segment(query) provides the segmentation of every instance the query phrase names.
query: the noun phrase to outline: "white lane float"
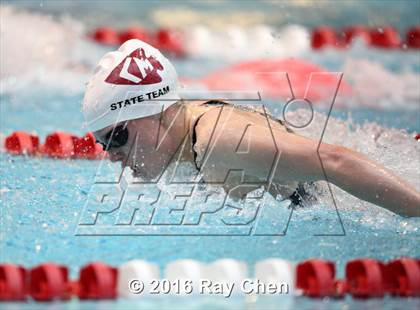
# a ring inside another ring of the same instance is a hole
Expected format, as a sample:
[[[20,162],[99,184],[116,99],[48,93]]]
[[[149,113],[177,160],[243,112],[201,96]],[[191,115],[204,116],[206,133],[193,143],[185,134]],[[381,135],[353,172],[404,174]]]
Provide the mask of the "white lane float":
[[[244,280],[248,279],[248,268],[246,263],[237,260],[231,259],[221,259],[207,265],[206,270],[206,282],[202,283],[203,293],[212,294],[218,294],[218,293],[224,296],[238,295],[242,294],[241,286],[242,286]]]
[[[118,296],[126,298],[135,298],[143,296],[148,296],[153,284],[152,281],[160,280],[160,275],[159,266],[155,264],[142,260],[133,260],[123,264],[118,267],[118,273],[117,288]],[[141,288],[137,285],[144,285],[142,292],[135,293],[135,290]],[[141,281],[136,284],[131,281],[136,280]]]
[[[164,274],[165,274],[165,278],[174,288],[170,288],[170,293],[174,295],[184,295],[188,296],[192,295],[199,294],[200,288],[200,281],[205,278],[205,272],[206,268],[205,264],[195,260],[189,259],[182,259],[170,263],[166,266]]]
[[[270,286],[277,290],[282,290],[282,294],[296,294],[297,292],[295,288],[296,267],[294,263],[286,260],[274,258],[271,258],[260,261],[255,264],[255,273],[254,271],[255,278],[262,282],[266,287]]]

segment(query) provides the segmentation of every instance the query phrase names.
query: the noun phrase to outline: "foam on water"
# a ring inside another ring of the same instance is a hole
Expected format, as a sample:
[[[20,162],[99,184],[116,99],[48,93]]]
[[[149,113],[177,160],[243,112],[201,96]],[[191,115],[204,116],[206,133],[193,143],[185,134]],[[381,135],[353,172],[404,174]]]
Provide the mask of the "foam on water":
[[[3,56],[1,66],[1,76],[20,75],[23,73],[27,73],[38,66],[47,66],[52,70],[61,70],[71,65],[71,55],[78,40],[83,30],[83,25],[64,16],[59,20],[55,20],[50,16],[42,15],[16,10],[11,7],[1,6],[0,11],[0,15],[2,23],[1,50]]]
[[[386,167],[391,171],[402,178],[409,183],[415,188],[420,191],[420,163],[418,155],[420,151],[420,144],[408,133],[404,130],[383,127],[376,123],[356,124],[351,118],[345,121],[330,117],[328,123],[322,142],[345,146],[363,154]],[[332,184],[334,196],[336,199],[339,210],[351,212],[360,212],[359,215],[355,215],[356,218],[362,215],[361,223],[365,223],[371,227],[379,227],[384,228],[396,225],[403,231],[409,230],[414,232],[418,231],[418,221],[414,220],[408,220],[398,217],[387,211],[371,204],[360,200],[350,195]],[[326,115],[315,112],[314,121],[310,126],[296,131],[303,135],[314,139],[318,139],[326,120]],[[303,109],[290,113],[290,119],[298,122],[299,119],[308,119],[309,111]],[[322,200],[328,193],[325,188],[321,197],[321,201],[326,202],[330,204],[330,200]]]
[[[353,87],[355,97],[364,105],[380,109],[418,109],[418,104],[420,100],[420,89],[418,86],[420,77],[418,73],[412,72],[406,69],[401,72],[393,72],[387,69],[381,64],[377,62],[364,59],[349,59],[342,65],[342,70],[345,74],[344,77],[349,80]]]
[[[38,93],[46,91],[51,92],[59,92],[69,95],[83,91],[84,83],[87,79],[91,69],[99,57],[98,48],[83,38],[85,30],[83,24],[64,15],[59,18],[41,14],[32,13],[1,5],[0,10],[1,31],[0,44],[1,48],[0,73],[1,86],[0,94],[24,95]],[[88,49],[88,53],[83,52]]]

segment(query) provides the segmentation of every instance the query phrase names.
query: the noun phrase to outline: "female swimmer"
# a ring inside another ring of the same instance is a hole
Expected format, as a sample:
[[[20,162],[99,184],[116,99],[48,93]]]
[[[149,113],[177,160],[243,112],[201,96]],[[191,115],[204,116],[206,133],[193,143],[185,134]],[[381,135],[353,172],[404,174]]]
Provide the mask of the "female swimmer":
[[[420,193],[406,182],[385,168],[361,154],[341,146],[318,142],[295,133],[280,121],[264,113],[247,109],[218,100],[204,101],[185,101],[178,98],[177,91],[177,75],[172,65],[158,50],[139,40],[130,40],[123,44],[118,51],[106,54],[99,63],[94,75],[88,84],[82,108],[88,125],[94,132],[96,138],[108,152],[112,161],[120,161],[133,170],[133,175],[151,180],[159,176],[173,161],[190,161],[200,172],[204,182],[221,184],[230,195],[240,197],[260,186],[262,182],[266,184],[266,189],[274,196],[290,197],[294,203],[302,192],[294,190],[301,184],[325,179],[353,195],[403,216],[420,216]],[[242,171],[232,177],[228,173],[232,171]]]

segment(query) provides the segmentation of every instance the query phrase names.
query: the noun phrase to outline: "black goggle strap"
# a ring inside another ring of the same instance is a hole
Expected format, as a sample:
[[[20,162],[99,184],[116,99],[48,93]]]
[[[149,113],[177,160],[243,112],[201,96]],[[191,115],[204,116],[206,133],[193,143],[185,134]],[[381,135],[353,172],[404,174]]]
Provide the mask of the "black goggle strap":
[[[116,148],[124,146],[127,142],[128,138],[127,126],[128,122],[126,122],[122,125],[118,126],[114,128],[112,132],[108,143],[109,147],[112,147]]]

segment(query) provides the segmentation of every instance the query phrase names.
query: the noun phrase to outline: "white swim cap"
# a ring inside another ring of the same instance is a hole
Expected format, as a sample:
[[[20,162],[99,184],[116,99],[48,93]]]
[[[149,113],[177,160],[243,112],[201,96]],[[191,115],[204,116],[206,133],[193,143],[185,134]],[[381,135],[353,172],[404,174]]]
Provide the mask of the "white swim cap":
[[[99,62],[92,77],[87,85],[82,105],[82,111],[85,117],[86,123],[90,130],[95,131],[123,121],[145,117],[157,114],[165,110],[179,100],[177,92],[177,74],[172,64],[155,48],[139,40],[128,40],[117,51],[108,53]]]

